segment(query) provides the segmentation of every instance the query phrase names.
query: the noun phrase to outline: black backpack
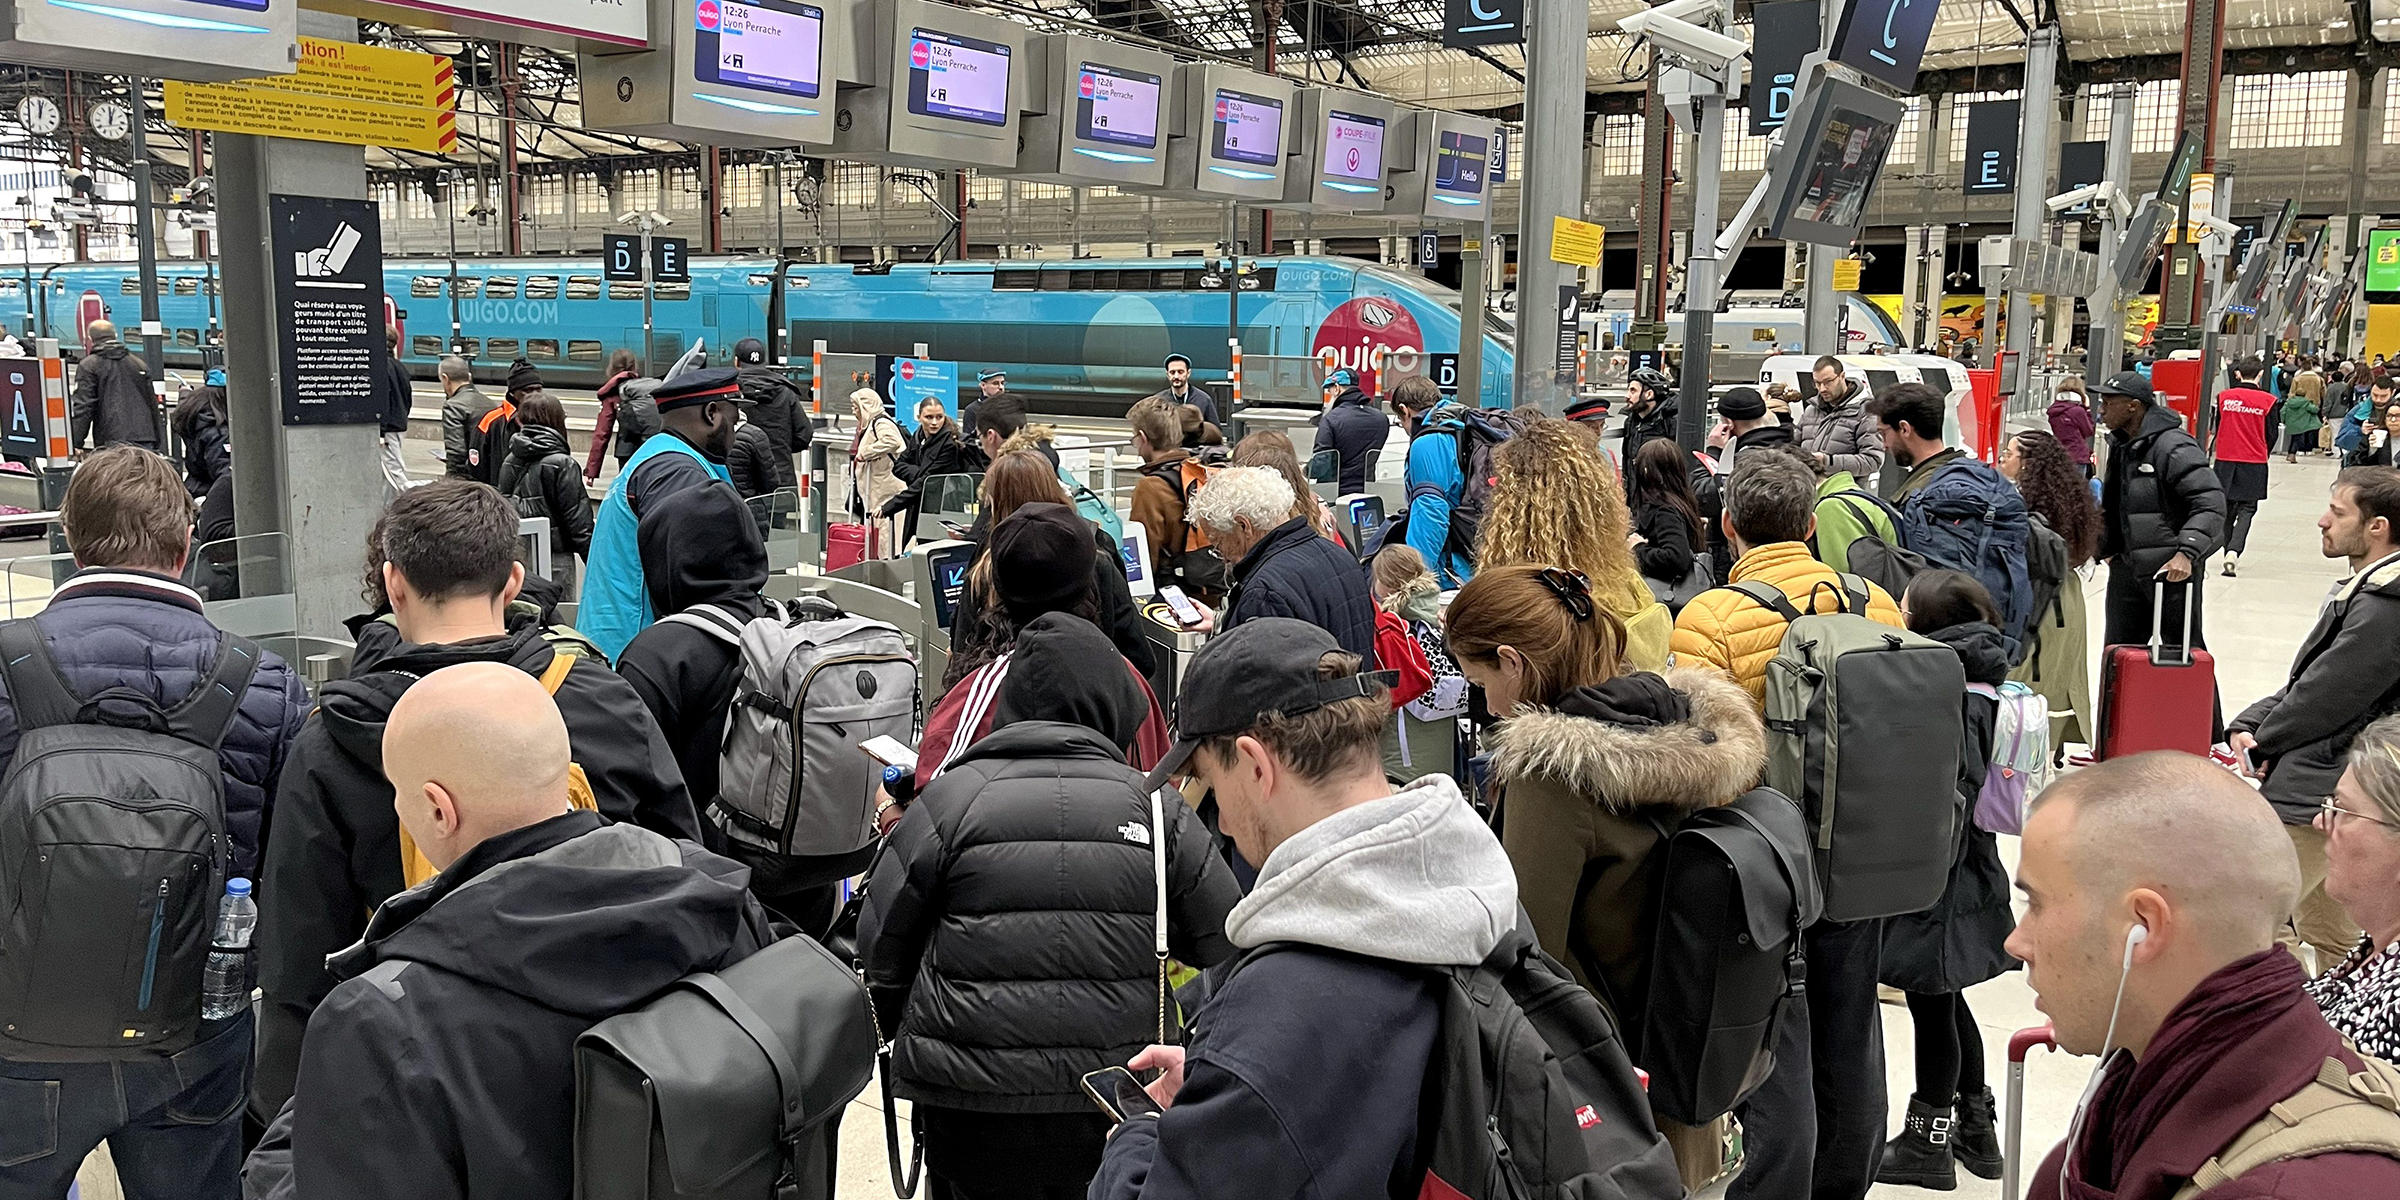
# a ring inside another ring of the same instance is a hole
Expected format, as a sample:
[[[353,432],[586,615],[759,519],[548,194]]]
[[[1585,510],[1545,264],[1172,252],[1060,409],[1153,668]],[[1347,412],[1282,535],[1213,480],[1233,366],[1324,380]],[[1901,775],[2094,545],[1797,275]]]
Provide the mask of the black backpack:
[[[1872,511],[1878,509],[1888,517],[1896,534],[1903,526],[1904,518],[1900,512],[1881,497],[1863,489],[1852,489],[1827,497],[1847,509],[1862,527],[1862,533],[1845,549],[1850,572],[1877,584],[1896,600],[1904,595],[1914,576],[1932,566],[1925,556],[1886,540],[1877,532],[1871,517]],[[1821,559],[1812,536],[1810,543],[1812,556]]]
[[[31,618],[0,623],[0,666],[22,737],[0,785],[0,1053],[30,1061],[105,1061],[129,1049],[167,1053],[194,1045],[201,1020],[203,974],[230,865],[219,748],[259,661],[256,645],[224,633],[211,674],[183,701],[163,711],[145,692],[114,686],[86,701],[72,693]]]
[[[1429,1061],[1420,1104],[1416,1156],[1422,1169],[1421,1196],[1490,1200],[1573,1197],[1589,1200],[1679,1200],[1686,1195],[1671,1147],[1659,1134],[1640,1080],[1608,1009],[1543,952],[1521,909],[1518,925],[1478,967],[1434,969],[1443,981],[1441,1027]],[[1252,951],[1226,973],[1226,980],[1259,955],[1290,947],[1272,944]]]
[[[841,1114],[868,1083],[875,1063],[876,1037],[866,989],[859,976],[811,938],[794,935],[718,972],[689,975],[637,1009],[606,1019],[579,1036],[575,1044],[574,1200],[832,1200]]]
[[[2030,515],[2027,551],[2027,567],[2032,588],[2032,606],[2025,636],[2020,647],[2019,662],[2033,653],[2044,620],[2051,617],[2060,589],[2072,572],[2069,549],[2062,535],[2053,530],[2038,512]],[[2064,611],[2058,613],[2058,622],[2063,627]]]
[[[1787,999],[1800,995],[1806,978],[1801,932],[1820,917],[1822,905],[1806,820],[1795,803],[1775,790],[1761,786],[1728,805],[1694,812],[1672,830],[1659,826],[1658,915],[1642,1014],[1634,1029],[1633,1058],[1650,1072],[1649,1101],[1656,1115],[1696,1127],[1724,1115],[1765,1080],[1774,1067],[1774,1028]]]

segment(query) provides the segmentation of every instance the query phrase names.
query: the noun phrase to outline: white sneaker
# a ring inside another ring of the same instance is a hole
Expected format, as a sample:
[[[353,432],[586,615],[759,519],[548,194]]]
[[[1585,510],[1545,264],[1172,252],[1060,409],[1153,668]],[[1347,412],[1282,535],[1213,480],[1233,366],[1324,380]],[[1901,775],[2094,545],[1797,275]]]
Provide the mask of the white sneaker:
[[[2237,564],[2240,557],[2238,553],[2228,553],[2224,559],[2221,574],[2227,577],[2233,577],[2237,575]]]

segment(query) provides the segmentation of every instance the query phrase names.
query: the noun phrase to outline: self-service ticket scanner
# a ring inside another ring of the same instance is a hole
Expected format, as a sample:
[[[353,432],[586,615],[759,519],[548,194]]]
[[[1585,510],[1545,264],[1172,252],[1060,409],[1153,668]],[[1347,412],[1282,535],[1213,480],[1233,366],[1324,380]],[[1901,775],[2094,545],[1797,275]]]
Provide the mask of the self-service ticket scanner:
[[[1127,522],[1120,543],[1130,589],[1142,611],[1141,629],[1152,645],[1154,666],[1146,678],[1163,709],[1171,711],[1180,681],[1194,653],[1206,642],[1208,634],[1186,629],[1173,615],[1165,601],[1157,598],[1156,577],[1146,527],[1137,522]]]
[[[811,591],[820,592],[848,613],[893,624],[911,640],[918,658],[921,709],[928,713],[941,696],[951,648],[949,632],[965,584],[975,545],[956,539],[921,543],[902,559],[866,559],[813,580],[798,576],[771,576],[768,595],[786,600]],[[779,585],[790,580],[788,592]]]
[[[1372,493],[1350,493],[1338,497],[1333,503],[1337,531],[1363,559],[1381,547],[1388,518],[1383,497]]]

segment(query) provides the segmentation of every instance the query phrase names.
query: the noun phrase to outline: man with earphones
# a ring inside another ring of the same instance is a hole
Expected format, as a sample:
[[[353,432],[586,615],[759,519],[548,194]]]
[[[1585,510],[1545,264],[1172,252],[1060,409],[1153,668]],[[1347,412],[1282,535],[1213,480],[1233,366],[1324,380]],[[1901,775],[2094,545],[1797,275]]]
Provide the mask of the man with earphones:
[[[2207,760],[2170,751],[2117,759],[2068,775],[2041,795],[2025,825],[2018,884],[2029,905],[2007,948],[2026,964],[2037,1007],[2052,1020],[2060,1049],[2101,1058],[2065,1139],[2041,1164],[2026,1195],[2035,1200],[2167,1200],[2191,1184],[2210,1200],[2301,1200],[2400,1195],[2400,1120],[2392,1101],[2400,1072],[2356,1054],[2329,1027],[2302,988],[2306,975],[2275,938],[2299,897],[2299,866],[2273,810],[2257,793]]]

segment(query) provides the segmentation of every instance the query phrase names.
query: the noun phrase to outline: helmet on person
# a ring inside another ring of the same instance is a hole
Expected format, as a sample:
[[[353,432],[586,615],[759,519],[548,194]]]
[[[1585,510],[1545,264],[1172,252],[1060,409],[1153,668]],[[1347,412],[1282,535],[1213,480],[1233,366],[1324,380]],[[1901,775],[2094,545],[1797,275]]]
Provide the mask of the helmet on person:
[[[1632,370],[1628,382],[1642,386],[1650,394],[1662,396],[1671,389],[1671,383],[1667,376],[1655,367],[1643,366]]]

